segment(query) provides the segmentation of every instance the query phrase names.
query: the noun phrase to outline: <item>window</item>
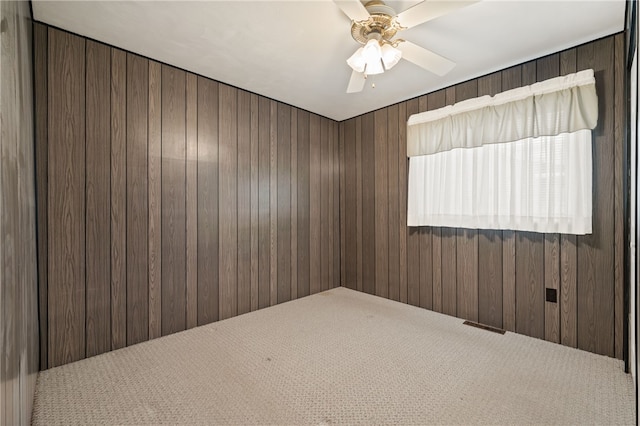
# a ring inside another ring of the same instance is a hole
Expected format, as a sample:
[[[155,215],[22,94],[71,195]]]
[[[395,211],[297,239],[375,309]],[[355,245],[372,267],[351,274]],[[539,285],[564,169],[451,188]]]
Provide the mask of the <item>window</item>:
[[[597,122],[597,100],[592,69],[561,77],[488,97],[474,99],[451,106],[410,117],[408,125],[409,182],[408,191],[408,226],[443,226],[473,228],[522,230],[538,232],[584,234],[591,233],[592,211],[592,184],[591,131]]]

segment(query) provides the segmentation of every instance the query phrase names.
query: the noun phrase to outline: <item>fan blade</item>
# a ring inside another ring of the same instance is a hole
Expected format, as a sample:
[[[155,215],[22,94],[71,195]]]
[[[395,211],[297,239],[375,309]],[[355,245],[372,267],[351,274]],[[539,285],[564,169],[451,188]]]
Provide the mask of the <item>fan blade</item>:
[[[400,24],[407,29],[421,24],[446,14],[478,2],[482,0],[462,1],[432,1],[426,0],[398,14],[397,19]]]
[[[408,41],[403,41],[398,47],[402,52],[402,58],[407,60],[439,76],[445,75],[455,67],[455,63],[429,50],[423,48]]]
[[[358,0],[334,0],[335,4],[353,21],[358,21],[367,20],[370,16],[368,12],[362,3]]]
[[[363,73],[359,73],[355,71],[353,71],[350,79],[346,93],[353,93],[360,92],[363,90],[366,80]]]

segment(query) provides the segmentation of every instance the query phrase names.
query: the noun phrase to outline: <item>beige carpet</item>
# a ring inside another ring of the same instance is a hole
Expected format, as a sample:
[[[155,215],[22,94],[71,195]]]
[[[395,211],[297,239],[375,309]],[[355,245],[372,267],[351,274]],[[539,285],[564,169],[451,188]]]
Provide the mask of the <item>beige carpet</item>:
[[[326,292],[42,372],[38,380],[33,418],[34,425],[75,424],[516,424],[635,424],[634,390],[631,377],[625,374],[620,361],[514,334],[501,335],[463,325],[462,320],[338,287]]]

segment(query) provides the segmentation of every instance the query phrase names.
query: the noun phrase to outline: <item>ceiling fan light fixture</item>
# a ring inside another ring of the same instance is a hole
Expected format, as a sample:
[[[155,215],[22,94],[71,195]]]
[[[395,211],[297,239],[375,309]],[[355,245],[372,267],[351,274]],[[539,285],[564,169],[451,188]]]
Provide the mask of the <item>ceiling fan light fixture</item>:
[[[352,56],[347,59],[347,63],[354,71],[362,73],[365,69],[367,63],[363,55],[363,48],[361,47],[356,50],[356,52]]]
[[[402,51],[396,48],[389,44],[384,44],[381,48],[381,53],[382,61],[384,64],[384,69],[388,70],[395,66],[399,62],[402,57]]]
[[[382,56],[382,49],[379,43],[376,39],[370,39],[365,45],[362,49],[362,55],[365,60],[368,64],[371,62],[375,61],[379,62]]]

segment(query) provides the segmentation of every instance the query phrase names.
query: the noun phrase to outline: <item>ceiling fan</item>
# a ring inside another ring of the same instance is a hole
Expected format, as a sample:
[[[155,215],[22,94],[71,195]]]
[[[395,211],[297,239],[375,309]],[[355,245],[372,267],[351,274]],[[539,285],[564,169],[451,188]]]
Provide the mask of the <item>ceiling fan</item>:
[[[448,59],[408,41],[398,38],[394,38],[398,32],[421,24],[477,2],[481,0],[461,1],[424,1],[398,14],[381,0],[372,0],[364,4],[359,0],[334,0],[335,4],[352,20],[351,33],[353,39],[363,45],[346,61],[353,70],[346,93],[359,92],[363,90],[367,75],[380,74],[394,66],[403,58],[439,76],[445,75],[455,67],[455,63]]]

